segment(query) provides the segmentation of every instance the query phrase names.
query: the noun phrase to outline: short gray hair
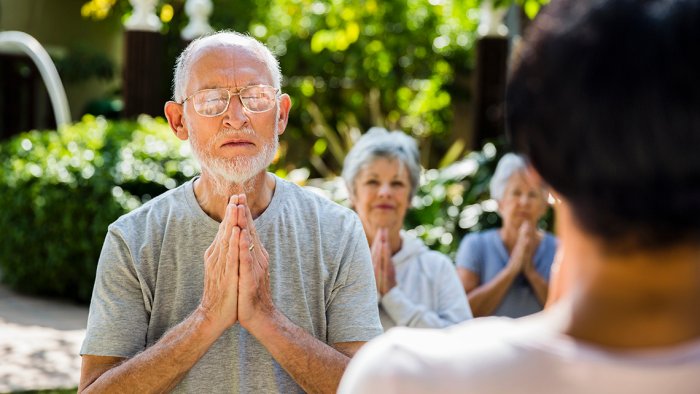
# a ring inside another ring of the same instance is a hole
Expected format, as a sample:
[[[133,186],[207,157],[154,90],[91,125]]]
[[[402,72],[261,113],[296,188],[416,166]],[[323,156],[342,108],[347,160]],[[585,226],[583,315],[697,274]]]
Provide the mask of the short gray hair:
[[[524,171],[527,169],[527,164],[521,156],[513,153],[506,153],[499,161],[489,184],[491,197],[497,200],[501,200],[503,198],[507,184],[511,177],[516,173]]]
[[[242,46],[247,47],[255,51],[266,64],[272,78],[274,87],[280,90],[282,77],[278,60],[274,55],[264,44],[252,37],[247,35],[232,31],[221,31],[198,38],[192,41],[183,51],[177,59],[174,72],[173,87],[173,100],[179,103],[183,101],[186,96],[185,92],[186,78],[189,73],[193,56],[198,51],[209,46],[221,45],[222,46]]]
[[[411,187],[410,199],[415,195],[420,181],[420,158],[418,148],[415,140],[401,131],[388,131],[383,128],[373,127],[359,139],[345,157],[342,175],[350,195],[354,194],[355,179],[361,170],[378,158],[387,158],[396,159],[405,165],[408,170]]]

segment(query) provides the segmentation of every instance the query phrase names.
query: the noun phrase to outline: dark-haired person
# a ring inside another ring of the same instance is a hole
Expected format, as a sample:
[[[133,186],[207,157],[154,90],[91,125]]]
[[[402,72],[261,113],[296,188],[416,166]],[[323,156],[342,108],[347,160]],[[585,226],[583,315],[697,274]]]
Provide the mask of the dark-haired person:
[[[339,393],[643,393],[697,394],[700,390],[700,138],[700,3],[696,0],[611,0],[605,1],[553,0],[531,26],[511,73],[506,96],[508,124],[513,145],[529,159],[532,173],[539,175],[562,201],[555,206],[561,252],[559,272],[554,274],[552,291],[561,298],[543,312],[520,319],[493,317],[473,320],[441,331],[396,329],[364,347],[351,363],[341,383]]]

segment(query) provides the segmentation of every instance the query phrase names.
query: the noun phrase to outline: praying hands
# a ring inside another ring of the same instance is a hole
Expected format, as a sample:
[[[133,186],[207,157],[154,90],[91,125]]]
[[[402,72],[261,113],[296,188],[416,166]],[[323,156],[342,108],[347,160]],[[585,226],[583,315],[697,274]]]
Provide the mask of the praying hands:
[[[242,194],[231,196],[215,239],[205,253],[205,277],[204,291],[200,305],[214,321],[221,323],[220,328],[225,329],[239,322],[248,330],[257,318],[263,318],[272,314],[275,309],[270,292],[268,256],[257,235],[251,213],[246,201],[246,196]]]

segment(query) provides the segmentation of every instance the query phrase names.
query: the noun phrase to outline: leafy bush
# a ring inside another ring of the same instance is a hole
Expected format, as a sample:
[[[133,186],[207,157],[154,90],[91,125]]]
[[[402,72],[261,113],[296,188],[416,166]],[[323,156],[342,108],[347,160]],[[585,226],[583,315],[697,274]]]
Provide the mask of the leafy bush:
[[[109,122],[103,119],[87,116],[81,122],[58,131],[33,131],[21,134],[0,145],[0,228],[4,229],[0,242],[0,271],[2,281],[18,290],[35,294],[60,296],[84,302],[89,301],[95,274],[96,264],[108,225],[121,215],[137,207],[146,200],[176,186],[196,173],[196,164],[189,154],[189,145],[174,139],[166,122],[143,117],[136,122]]]
[[[0,279],[15,289],[34,294],[51,295],[74,299],[83,302],[89,301],[94,280],[97,260],[109,224],[121,215],[136,208],[149,199],[186,181],[198,171],[198,166],[190,154],[188,146],[174,137],[164,120],[144,117],[135,122],[121,121],[117,122],[88,116],[79,123],[58,131],[34,131],[22,134],[0,145],[0,228],[4,229],[0,242]],[[488,196],[488,183],[500,155],[500,142],[486,144],[482,150],[470,153],[463,159],[441,170],[429,169],[423,173],[421,185],[406,218],[405,228],[424,239],[429,246],[453,257],[464,234],[501,225],[495,202]],[[278,167],[277,174],[297,183],[304,184],[336,201],[347,205],[347,193],[341,180],[307,180],[310,174],[308,168],[298,168],[288,172]],[[543,221],[542,226],[551,230],[551,212]]]
[[[498,151],[496,145],[502,145],[500,141],[496,143],[486,143],[482,150],[469,153],[466,157],[441,170],[429,169],[423,173],[420,187],[405,220],[405,229],[422,238],[429,247],[454,257],[460,241],[466,233],[501,226],[500,216],[496,212],[498,203],[489,196],[489,183],[498,161],[503,153]]]

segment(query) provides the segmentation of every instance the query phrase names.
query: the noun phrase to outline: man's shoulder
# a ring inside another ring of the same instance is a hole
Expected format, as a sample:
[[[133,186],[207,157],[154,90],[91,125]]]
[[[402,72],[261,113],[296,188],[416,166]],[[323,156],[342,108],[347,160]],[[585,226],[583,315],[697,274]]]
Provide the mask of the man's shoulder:
[[[353,223],[360,222],[355,212],[350,209],[339,204],[306,188],[300,186],[294,183],[281,178],[277,178],[279,185],[283,190],[284,196],[284,203],[289,205],[295,209],[300,209],[306,212],[315,212],[323,222],[340,224],[347,223]]]
[[[122,215],[110,225],[110,229],[115,230],[129,231],[135,227],[143,227],[154,222],[159,222],[167,220],[167,216],[175,211],[181,210],[187,206],[186,195],[186,188],[191,186],[191,182],[187,182],[177,187],[167,191],[157,196],[131,211]]]

